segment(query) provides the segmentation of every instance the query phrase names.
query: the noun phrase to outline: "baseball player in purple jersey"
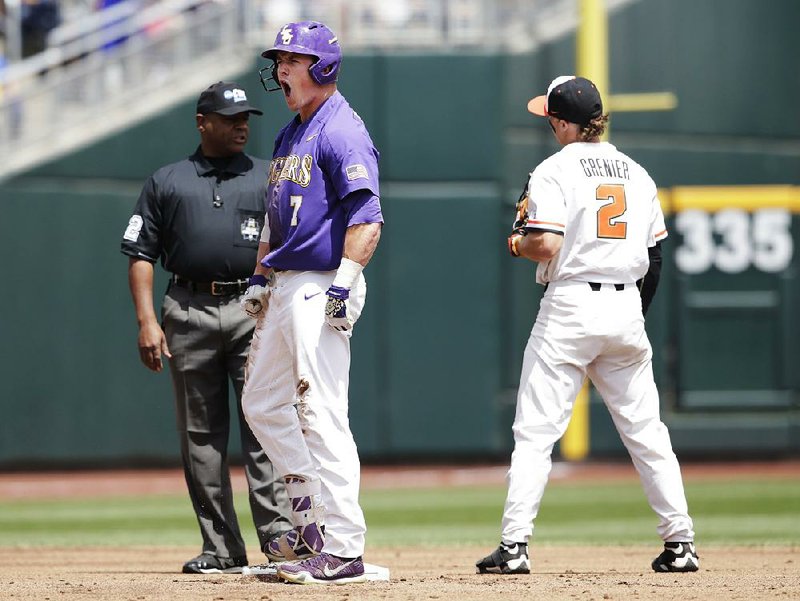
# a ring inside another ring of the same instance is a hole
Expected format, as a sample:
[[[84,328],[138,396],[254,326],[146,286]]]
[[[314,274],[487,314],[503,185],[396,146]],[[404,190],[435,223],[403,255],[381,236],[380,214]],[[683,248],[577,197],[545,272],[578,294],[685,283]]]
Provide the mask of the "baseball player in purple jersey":
[[[348,387],[351,333],[365,303],[366,285],[362,272],[378,244],[383,220],[379,199],[378,154],[363,123],[336,88],[342,54],[335,34],[319,22],[289,23],[278,32],[274,45],[261,55],[273,61],[270,78],[261,78],[267,91],[282,90],[288,107],[297,114],[277,135],[268,179],[267,213],[251,287],[242,299],[246,311],[257,319],[242,402],[247,421],[284,481],[291,501],[293,530],[268,544],[266,555],[276,564],[278,577],[296,583],[362,582],[366,579],[362,557],[366,527],[359,501],[360,462],[348,419]],[[271,80],[279,86],[267,88]]]
[[[562,76],[553,80],[546,94],[530,100],[529,111],[546,118],[562,149],[541,163],[530,176],[526,193],[518,205],[518,215],[508,242],[511,255],[537,262],[536,282],[547,286],[525,351],[513,428],[515,445],[507,478],[508,486],[499,548],[475,564],[479,573],[517,574],[530,572],[527,545],[550,472],[552,448],[567,428],[574,400],[587,375],[599,391],[640,476],[650,506],[659,517],[658,532],[665,544],[663,552],[651,563],[656,572],[695,572],[699,565],[694,546],[693,522],[689,515],[678,461],[673,451],[667,428],[660,420],[658,392],[652,375],[652,350],[645,330],[643,313],[656,288],[661,242],[667,235],[654,181],[640,165],[601,138],[607,122],[598,88],[586,78]]]

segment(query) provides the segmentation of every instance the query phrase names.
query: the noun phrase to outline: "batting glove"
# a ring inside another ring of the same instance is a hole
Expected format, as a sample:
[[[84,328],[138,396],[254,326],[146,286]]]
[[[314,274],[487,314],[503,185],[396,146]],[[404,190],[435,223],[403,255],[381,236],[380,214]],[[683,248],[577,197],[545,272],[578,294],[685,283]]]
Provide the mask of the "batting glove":
[[[352,322],[348,316],[347,307],[350,289],[332,285],[327,292],[327,300],[325,308],[325,321],[329,326],[338,331],[346,331],[350,330],[352,326]]]
[[[263,275],[254,275],[249,278],[248,282],[249,286],[242,297],[240,303],[247,315],[254,319],[258,319],[263,313],[267,306],[269,292],[268,283],[268,278]]]

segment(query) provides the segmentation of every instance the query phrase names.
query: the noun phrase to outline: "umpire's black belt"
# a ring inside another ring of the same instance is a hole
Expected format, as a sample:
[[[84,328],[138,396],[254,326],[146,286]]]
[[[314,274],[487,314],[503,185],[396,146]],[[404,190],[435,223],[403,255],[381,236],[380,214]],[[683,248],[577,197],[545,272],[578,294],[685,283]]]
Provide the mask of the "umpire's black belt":
[[[205,293],[217,296],[229,296],[242,294],[248,289],[248,279],[241,279],[233,281],[194,282],[174,274],[171,281],[177,286],[189,289],[197,293]]]

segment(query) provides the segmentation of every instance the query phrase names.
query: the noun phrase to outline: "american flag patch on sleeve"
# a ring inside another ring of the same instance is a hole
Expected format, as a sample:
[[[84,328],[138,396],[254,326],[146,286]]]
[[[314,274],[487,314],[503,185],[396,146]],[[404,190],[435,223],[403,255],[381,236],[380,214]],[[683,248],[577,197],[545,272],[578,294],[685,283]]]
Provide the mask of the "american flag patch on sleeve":
[[[361,164],[354,164],[346,167],[346,175],[348,180],[350,181],[362,178],[365,179],[369,179],[368,173],[366,167]]]

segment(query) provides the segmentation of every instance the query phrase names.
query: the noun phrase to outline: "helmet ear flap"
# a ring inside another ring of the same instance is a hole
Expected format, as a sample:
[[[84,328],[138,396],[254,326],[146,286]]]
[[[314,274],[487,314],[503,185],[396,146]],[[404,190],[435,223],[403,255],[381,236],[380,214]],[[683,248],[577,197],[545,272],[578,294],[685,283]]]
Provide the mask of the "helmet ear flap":
[[[336,82],[338,78],[338,72],[340,65],[340,57],[319,56],[309,69],[312,79],[319,84],[326,84]]]

